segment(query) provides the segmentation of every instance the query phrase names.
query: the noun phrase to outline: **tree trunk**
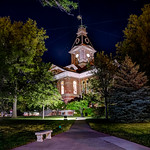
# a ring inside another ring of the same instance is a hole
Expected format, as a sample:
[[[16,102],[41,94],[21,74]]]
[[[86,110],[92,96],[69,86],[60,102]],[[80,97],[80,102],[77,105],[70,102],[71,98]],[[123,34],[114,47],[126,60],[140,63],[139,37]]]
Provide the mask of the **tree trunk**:
[[[107,98],[105,96],[105,119],[108,119],[108,107]]]
[[[82,118],[83,116],[83,110],[80,106],[80,112]]]
[[[59,113],[59,109],[57,109],[56,114],[58,117]]]
[[[4,111],[2,109],[1,113],[1,117],[4,117]]]
[[[17,96],[16,94],[13,102],[13,112],[12,116],[13,118],[17,118]]]
[[[16,87],[15,85],[15,92],[13,104],[13,111],[12,116],[13,118],[17,118],[17,80],[15,83]]]
[[[44,110],[45,108],[43,104],[43,117],[42,117],[44,120]]]

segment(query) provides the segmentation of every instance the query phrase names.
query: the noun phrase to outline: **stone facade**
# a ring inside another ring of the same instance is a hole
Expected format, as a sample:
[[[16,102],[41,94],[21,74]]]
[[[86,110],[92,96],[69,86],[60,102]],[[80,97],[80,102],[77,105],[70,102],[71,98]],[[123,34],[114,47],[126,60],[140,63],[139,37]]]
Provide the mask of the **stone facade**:
[[[69,52],[71,55],[71,65],[65,66],[66,67],[61,67],[54,65],[52,67],[51,71],[55,74],[55,78],[57,81],[57,87],[65,103],[67,103],[71,100],[73,99],[82,97],[83,92],[85,94],[89,92],[89,78],[93,77],[92,76],[92,70],[87,70],[87,64],[89,64],[92,66],[94,59],[94,54],[96,51],[93,47],[88,37],[87,36],[86,28],[82,26],[80,26],[77,33],[77,36],[71,50]]]

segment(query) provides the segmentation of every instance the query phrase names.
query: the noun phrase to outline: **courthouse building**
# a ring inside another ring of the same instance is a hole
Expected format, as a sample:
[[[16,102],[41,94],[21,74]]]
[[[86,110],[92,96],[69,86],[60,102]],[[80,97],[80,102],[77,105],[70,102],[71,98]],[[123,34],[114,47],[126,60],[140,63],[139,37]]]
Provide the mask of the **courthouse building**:
[[[87,32],[85,27],[84,26],[80,26],[78,29],[76,38],[74,43],[70,51],[69,52],[71,56],[71,64],[67,66],[63,67],[52,65],[52,69],[51,70],[54,74],[57,81],[57,87],[65,103],[67,103],[72,100],[78,98],[82,97],[82,94],[85,94],[89,92],[89,78],[93,77],[92,76],[92,73],[87,66],[92,66],[94,62],[94,54],[96,51],[93,47],[87,35]]]

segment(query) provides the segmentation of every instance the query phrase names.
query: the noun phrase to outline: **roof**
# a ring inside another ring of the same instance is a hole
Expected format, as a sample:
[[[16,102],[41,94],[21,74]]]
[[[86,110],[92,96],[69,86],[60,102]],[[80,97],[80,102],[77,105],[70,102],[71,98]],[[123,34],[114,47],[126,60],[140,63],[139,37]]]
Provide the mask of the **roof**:
[[[73,52],[74,47],[81,46],[85,46],[90,49],[92,49],[95,53],[96,51],[94,49],[92,44],[89,39],[87,35],[86,28],[84,26],[80,26],[77,33],[76,32],[77,36],[74,43],[73,43],[71,51],[69,53]]]

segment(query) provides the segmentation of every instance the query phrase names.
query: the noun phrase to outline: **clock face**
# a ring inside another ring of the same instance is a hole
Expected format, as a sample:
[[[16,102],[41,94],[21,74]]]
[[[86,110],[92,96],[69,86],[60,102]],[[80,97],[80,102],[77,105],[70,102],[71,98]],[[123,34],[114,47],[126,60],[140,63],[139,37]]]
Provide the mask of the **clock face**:
[[[91,54],[86,54],[89,59],[90,55]]]
[[[89,39],[87,38],[85,38],[85,42],[88,43],[89,43]]]
[[[80,57],[79,56],[79,54],[76,54],[76,58]]]
[[[80,39],[78,37],[75,42],[77,45],[80,41]]]

